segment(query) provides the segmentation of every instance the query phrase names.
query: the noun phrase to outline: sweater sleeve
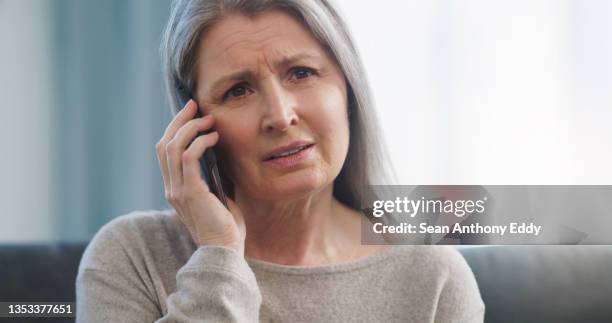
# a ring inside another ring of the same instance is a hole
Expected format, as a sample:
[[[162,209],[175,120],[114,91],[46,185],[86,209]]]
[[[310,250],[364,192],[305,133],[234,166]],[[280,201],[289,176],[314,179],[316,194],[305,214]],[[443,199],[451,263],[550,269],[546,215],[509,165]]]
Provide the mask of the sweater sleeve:
[[[186,265],[180,269],[177,275],[177,291],[169,296],[167,302],[168,314],[156,322],[162,323],[171,322],[258,322],[261,302],[261,296],[254,274],[244,259],[236,252],[228,248],[212,246],[205,246],[198,248]]]
[[[76,282],[76,297],[77,301],[76,322],[253,322],[258,322],[261,296],[254,274],[245,259],[229,248],[210,246],[199,247],[176,275],[176,290],[165,299],[167,312],[163,315],[159,299],[151,282],[149,271],[138,258],[132,246],[140,243],[133,237],[129,244],[118,237],[123,225],[113,220],[98,232],[87,248],[82,258]]]

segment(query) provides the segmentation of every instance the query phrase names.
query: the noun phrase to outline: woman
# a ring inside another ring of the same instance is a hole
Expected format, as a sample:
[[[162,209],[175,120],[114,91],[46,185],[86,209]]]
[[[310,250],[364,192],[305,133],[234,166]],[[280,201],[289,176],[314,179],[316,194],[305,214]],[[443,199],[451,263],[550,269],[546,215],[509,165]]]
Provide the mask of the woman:
[[[82,322],[380,322],[482,322],[485,309],[469,266],[454,249],[443,247],[374,246],[360,244],[361,214],[358,210],[368,184],[382,177],[373,170],[384,170],[379,153],[368,90],[359,60],[344,23],[327,0],[259,0],[237,1],[176,1],[162,44],[162,56],[171,105],[177,114],[156,146],[168,201],[174,210],[137,212],[114,219],[97,233],[84,254],[77,279],[77,321]],[[201,176],[199,158],[213,146],[219,157],[229,209],[211,192]],[[177,102],[190,99],[184,107]],[[197,110],[206,117],[197,118]]]

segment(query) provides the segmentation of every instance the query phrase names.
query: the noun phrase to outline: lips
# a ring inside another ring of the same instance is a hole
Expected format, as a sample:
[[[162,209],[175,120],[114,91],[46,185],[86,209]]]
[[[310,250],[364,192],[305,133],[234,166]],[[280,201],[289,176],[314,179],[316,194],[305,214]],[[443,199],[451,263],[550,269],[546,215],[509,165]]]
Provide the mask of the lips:
[[[267,153],[263,159],[265,161],[283,157],[294,154],[311,146],[315,144],[309,141],[299,140],[301,141],[295,141],[287,145],[282,146],[278,147]]]

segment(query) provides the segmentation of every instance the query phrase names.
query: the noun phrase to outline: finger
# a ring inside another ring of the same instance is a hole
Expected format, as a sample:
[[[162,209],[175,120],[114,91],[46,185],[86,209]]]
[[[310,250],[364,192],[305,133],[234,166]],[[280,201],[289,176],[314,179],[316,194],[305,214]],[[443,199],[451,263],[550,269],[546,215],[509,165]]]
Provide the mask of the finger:
[[[207,149],[211,149],[218,142],[219,136],[217,131],[204,135],[198,136],[183,154],[183,163],[184,185],[195,192],[201,191],[202,189],[209,192],[209,188],[207,184],[202,178],[202,173],[200,163],[200,158],[202,158]]]
[[[169,145],[176,145],[178,150],[182,152],[182,151],[186,150],[193,140],[198,136],[200,132],[210,131],[213,125],[215,120],[212,115],[207,115],[200,118],[196,118],[189,121],[180,128],[176,133],[174,137],[169,143]]]
[[[191,120],[178,130],[174,138],[170,141],[166,147],[167,161],[169,170],[171,189],[173,190],[181,186],[184,181],[183,176],[182,155],[186,150],[189,145],[200,131],[205,131],[212,127],[214,120],[212,116],[207,116],[202,118],[198,118]]]
[[[198,109],[197,104],[193,99],[190,99],[185,105],[178,113],[169,124],[164,133],[162,140],[168,142],[174,137],[176,133],[184,124],[193,119]]]
[[[170,189],[170,183],[166,156],[165,143],[159,142],[157,143],[155,147],[158,161],[159,165],[162,175],[166,197],[167,197],[168,194]]]
[[[173,137],[177,130],[186,122],[193,118],[197,109],[193,109],[196,105],[193,100],[189,100],[185,106],[170,123],[167,127],[162,137],[156,145],[156,151],[164,183],[166,194],[166,198],[171,189],[170,173],[168,168],[168,164],[166,154],[166,146]]]

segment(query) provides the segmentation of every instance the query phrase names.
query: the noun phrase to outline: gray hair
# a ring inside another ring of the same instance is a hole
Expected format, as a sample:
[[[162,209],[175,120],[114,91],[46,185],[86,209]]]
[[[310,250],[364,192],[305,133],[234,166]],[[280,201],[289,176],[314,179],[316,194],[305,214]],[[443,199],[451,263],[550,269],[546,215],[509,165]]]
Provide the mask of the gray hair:
[[[160,49],[164,79],[169,102],[173,115],[179,112],[196,88],[197,72],[196,67],[199,41],[202,34],[229,13],[238,13],[250,16],[269,10],[276,9],[285,11],[300,21],[330,53],[341,69],[347,81],[348,108],[350,139],[348,154],[340,173],[334,182],[334,196],[340,201],[353,209],[360,210],[365,197],[372,193],[368,185],[377,184],[391,184],[395,177],[395,173],[389,160],[378,125],[371,93],[359,55],[345,23],[329,0],[175,0],[172,5],[170,17],[165,31]],[[229,190],[228,195],[233,196],[233,188],[230,183],[225,183],[224,187]],[[223,169],[220,164],[223,179]]]

